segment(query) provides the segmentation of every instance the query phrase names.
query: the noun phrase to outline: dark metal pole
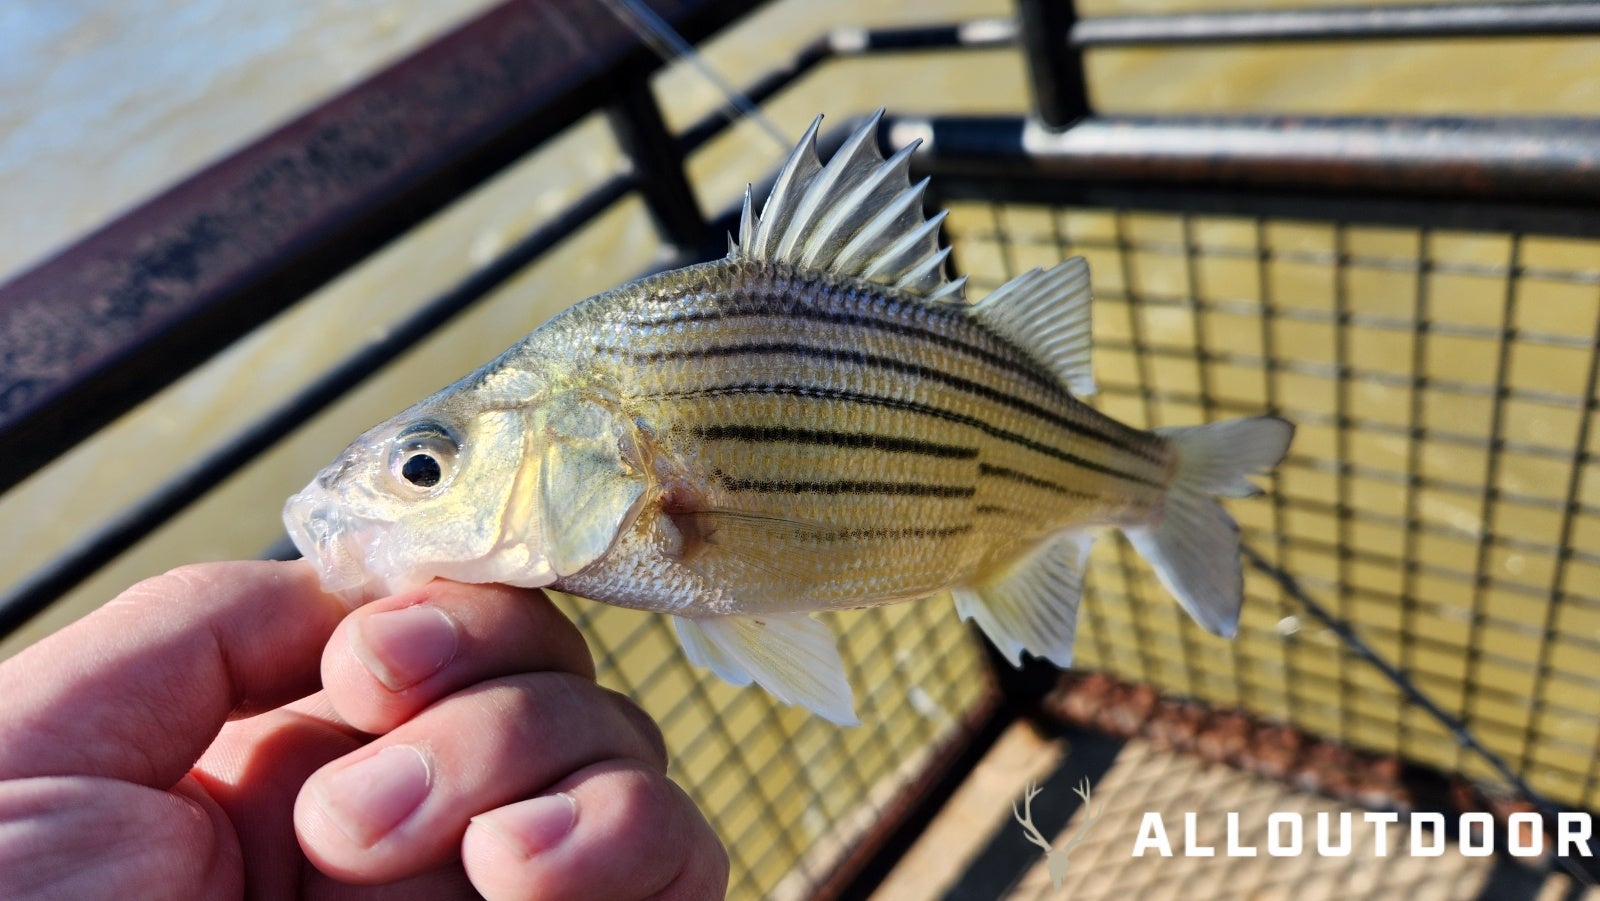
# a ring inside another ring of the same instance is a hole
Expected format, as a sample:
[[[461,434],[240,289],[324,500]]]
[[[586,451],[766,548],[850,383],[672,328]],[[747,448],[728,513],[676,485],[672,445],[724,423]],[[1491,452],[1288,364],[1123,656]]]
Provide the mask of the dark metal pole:
[[[0,286],[0,447],[4,447],[0,491],[8,488],[240,337],[611,99],[614,86],[656,70],[661,63],[625,24],[592,0],[509,0],[164,192]],[[654,0],[653,8],[691,41],[700,38],[756,5],[755,0]]]
[[[1029,134],[1028,122],[1018,117],[888,117],[884,125],[889,133],[917,134],[927,138],[913,161],[920,171],[946,180],[954,174],[1061,182],[1191,185],[1234,190],[1280,191],[1294,189],[1340,194],[1352,192],[1401,198],[1430,196],[1460,201],[1501,201],[1593,204],[1600,199],[1600,122],[1591,119],[1543,118],[1205,116],[1093,116],[1048,137]]]
[[[1082,50],[1069,42],[1068,38],[1078,20],[1073,0],[1017,0],[1018,14],[1038,118],[1051,128],[1063,128],[1092,112],[1088,91]]]
[[[684,158],[677,141],[668,131],[648,80],[639,79],[627,82],[607,111],[617,141],[630,160],[648,210],[658,230],[668,245],[666,255],[675,256],[682,252],[698,250],[716,251],[707,246],[708,224],[686,176]]]
[[[499,257],[359,348],[313,382],[136,503],[110,517],[59,555],[0,593],[0,637],[4,637],[151,533],[401,354],[433,334],[456,315],[476,303],[620,199],[635,185],[631,176],[619,175],[604,183],[503,252]],[[290,559],[294,548],[285,540],[272,549],[273,558]]]
[[[1076,22],[1071,30],[1071,43],[1079,47],[1139,46],[1355,40],[1359,41],[1461,37],[1575,36],[1593,34],[1600,29],[1600,4],[1559,2],[1495,2],[1479,4],[1438,4],[1384,7],[1339,7],[1319,9],[1248,10],[1148,16],[1100,17]]]

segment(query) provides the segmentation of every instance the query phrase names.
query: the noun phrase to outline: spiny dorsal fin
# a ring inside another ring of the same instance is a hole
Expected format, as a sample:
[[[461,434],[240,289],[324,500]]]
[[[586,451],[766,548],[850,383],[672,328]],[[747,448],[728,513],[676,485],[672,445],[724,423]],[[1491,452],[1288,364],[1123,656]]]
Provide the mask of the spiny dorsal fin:
[[[751,194],[747,188],[737,246],[729,252],[732,258],[774,261],[846,275],[901,289],[931,300],[962,300],[965,279],[947,280],[943,263],[949,251],[939,249],[938,235],[944,212],[925,220],[922,211],[922,196],[928,181],[910,184],[909,159],[919,142],[913,142],[884,161],[876,142],[881,109],[847,139],[825,167],[816,151],[816,135],[822,119],[819,115],[786,160],[759,217],[755,216]]]
[[[1092,341],[1090,309],[1091,297],[1088,264],[1082,257],[1075,257],[1047,270],[1035,268],[1012,279],[974,305],[974,313],[981,321],[1018,345],[1035,353],[1075,396],[1084,397],[1095,393],[1090,360]]]

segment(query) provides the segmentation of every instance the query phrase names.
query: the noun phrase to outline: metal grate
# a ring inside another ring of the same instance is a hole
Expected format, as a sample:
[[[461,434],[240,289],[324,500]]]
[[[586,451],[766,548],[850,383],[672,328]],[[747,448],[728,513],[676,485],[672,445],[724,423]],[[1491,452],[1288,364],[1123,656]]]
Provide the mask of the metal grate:
[[[1109,46],[1494,34],[1595,34],[1600,20],[1575,3],[1078,19],[1070,4],[1020,0],[1018,19],[824,34],[749,87],[761,104],[835,58],[894,52],[1022,47],[1043,119],[1072,127],[1053,136],[1019,118],[889,118],[893,141],[928,136],[913,165],[933,176],[959,262],[980,295],[1023,269],[1084,253],[1095,271],[1098,404],[1131,425],[1181,424],[1275,410],[1301,425],[1293,453],[1261,499],[1231,503],[1249,548],[1298,581],[1339,619],[1312,619],[1284,583],[1250,573],[1240,639],[1223,644],[1193,627],[1120,537],[1098,543],[1077,648],[1079,663],[1178,693],[1291,721],[1312,733],[1482,777],[1497,771],[1462,746],[1478,740],[1539,791],[1566,804],[1600,808],[1600,588],[1600,483],[1591,477],[1592,414],[1600,357],[1600,246],[1551,234],[1598,236],[1600,128],[1593,120],[1119,116],[1092,111],[1082,54]],[[728,217],[708,228],[685,164],[728,126],[717,112],[669,132],[649,84],[658,62],[607,10],[578,0],[512,1],[142,207],[0,291],[0,337],[37,343],[30,321],[91,342],[96,352],[52,359],[47,379],[0,369],[12,405],[0,410],[0,432],[26,451],[4,476],[14,482],[308,294],[592,112],[604,110],[628,170],[610,174],[407,316],[52,559],[0,595],[0,631],[20,623],[208,495],[376,372],[623,204],[643,207],[663,248],[699,260]],[[659,617],[563,599],[592,644],[604,683],[636,697],[666,730],[675,771],[730,847],[733,898],[856,895],[973,751],[1039,698],[1029,677],[996,670],[942,601],[835,617],[864,726],[844,731],[692,669]],[[656,0],[651,6],[696,41],[758,4],[745,0]],[[1405,692],[1405,675],[1471,730],[1452,730]],[[158,299],[128,307],[113,322],[95,317],[101,297]],[[1357,634],[1398,671],[1375,670],[1350,643]],[[243,208],[252,227],[222,242],[213,234]]]
[[[1300,424],[1294,447],[1266,497],[1232,504],[1247,542],[1306,587],[1543,792],[1561,801],[1593,808],[1599,804],[1594,748],[1600,735],[1600,593],[1592,587],[1600,558],[1600,486],[1590,460],[1600,304],[1600,246],[1591,241],[1280,220],[1146,214],[1100,209],[969,204],[951,214],[957,252],[979,287],[994,286],[1021,269],[1080,252],[1090,259],[1096,284],[1096,368],[1103,410],[1136,425],[1182,424],[1273,409]],[[1238,641],[1232,645],[1210,638],[1187,620],[1122,541],[1102,542],[1095,554],[1077,662],[1189,695],[1286,719],[1322,735],[1479,776],[1490,776],[1443,728],[1296,606],[1268,581],[1252,575]]]
[[[661,725],[673,758],[671,775],[690,793],[726,844],[731,859],[730,898],[811,898],[845,855],[884,814],[886,806],[951,743],[966,736],[969,715],[981,704],[989,686],[982,650],[946,603],[929,601],[831,616],[856,696],[862,726],[841,729],[802,710],[784,706],[763,691],[736,689],[686,661],[665,618],[562,596],[560,603],[592,644],[601,683],[634,697]]]

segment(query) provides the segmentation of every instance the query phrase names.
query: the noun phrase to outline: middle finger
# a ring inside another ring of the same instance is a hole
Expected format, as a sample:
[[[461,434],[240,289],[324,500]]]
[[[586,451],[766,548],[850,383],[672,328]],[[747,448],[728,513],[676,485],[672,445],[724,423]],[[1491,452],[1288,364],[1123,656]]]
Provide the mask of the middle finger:
[[[385,881],[427,871],[455,857],[470,817],[540,792],[578,769],[604,760],[632,758],[663,772],[667,763],[659,731],[628,699],[581,677],[564,673],[532,673],[487,681],[452,695],[367,746],[321,769],[308,780],[295,805],[295,820],[302,847],[320,870],[355,883]]]

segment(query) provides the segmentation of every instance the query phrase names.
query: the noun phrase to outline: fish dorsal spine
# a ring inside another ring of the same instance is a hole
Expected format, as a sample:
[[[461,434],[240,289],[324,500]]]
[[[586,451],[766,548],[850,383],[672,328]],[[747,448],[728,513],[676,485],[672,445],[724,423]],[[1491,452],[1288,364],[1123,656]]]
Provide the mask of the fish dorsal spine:
[[[920,142],[915,140],[885,160],[878,150],[876,138],[882,114],[880,109],[845,140],[825,166],[818,157],[815,140],[823,117],[816,118],[785,161],[759,216],[755,213],[753,195],[747,186],[737,242],[731,242],[729,258],[776,262],[890,286],[930,302],[965,303],[966,277],[947,279],[944,264],[950,250],[939,248],[938,236],[946,211],[924,218],[922,201],[927,179],[911,184],[908,161]],[[978,319],[1049,369],[1072,394],[1081,397],[1095,392],[1090,365],[1090,296],[1087,263],[1079,256],[1048,270],[1033,270],[1010,280],[971,308]]]
[[[929,301],[963,301],[966,278],[947,279],[944,263],[950,251],[939,247],[938,234],[945,212],[924,218],[921,200],[928,180],[912,185],[909,176],[909,159],[919,142],[914,141],[885,161],[878,149],[876,139],[881,109],[848,137],[826,166],[819,160],[815,139],[822,117],[817,117],[785,161],[759,217],[755,214],[751,191],[747,187],[737,243],[730,251],[730,258],[785,263],[800,268],[853,277],[899,289]]]

